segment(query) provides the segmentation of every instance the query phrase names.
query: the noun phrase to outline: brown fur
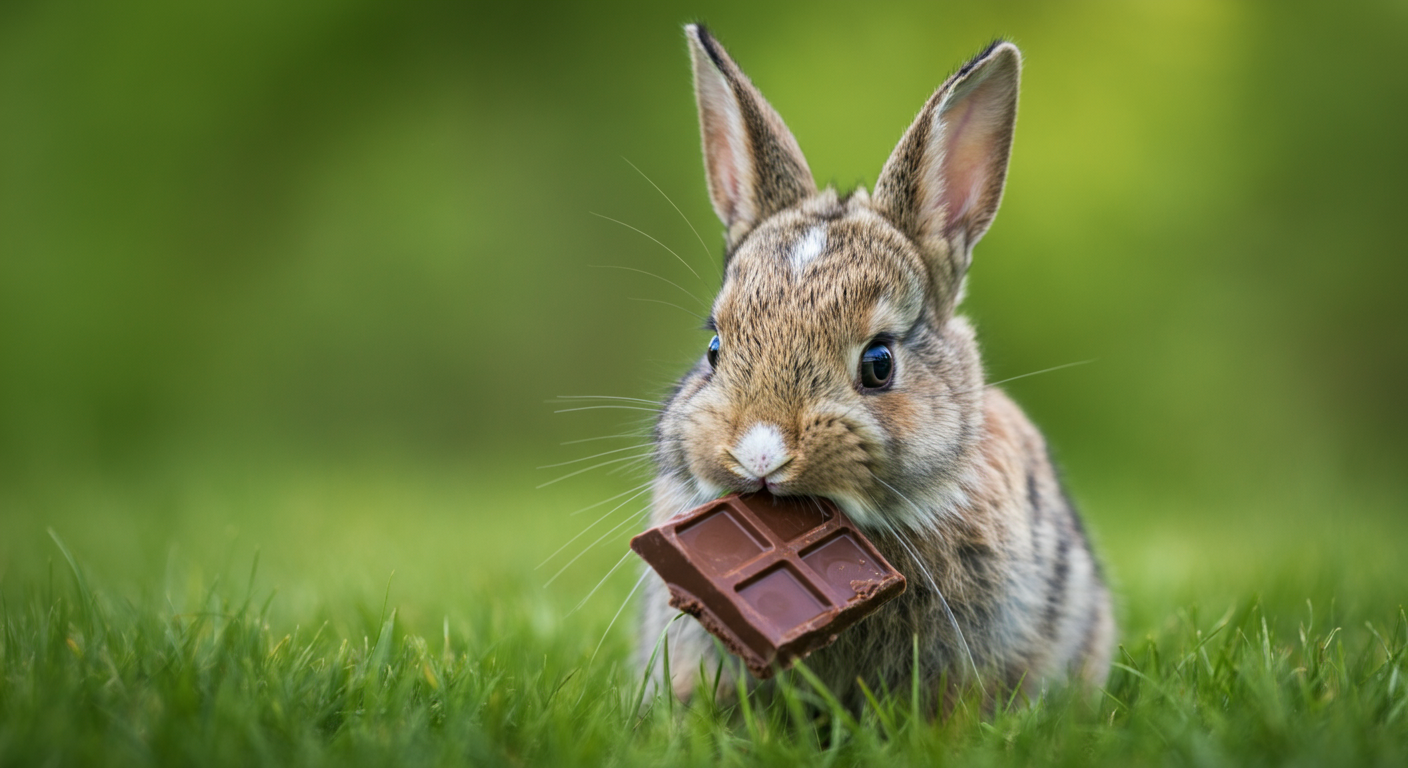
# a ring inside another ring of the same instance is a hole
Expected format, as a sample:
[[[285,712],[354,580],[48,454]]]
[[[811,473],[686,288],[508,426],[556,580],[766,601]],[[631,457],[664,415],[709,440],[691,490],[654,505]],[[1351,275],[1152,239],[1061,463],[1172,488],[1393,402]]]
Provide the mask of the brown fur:
[[[653,521],[660,522],[724,492],[770,488],[774,493],[825,496],[837,502],[908,579],[908,591],[806,662],[853,708],[862,704],[858,678],[874,689],[907,690],[913,671],[912,639],[919,640],[920,679],[936,703],[943,679],[955,686],[978,675],[991,691],[1021,686],[1029,693],[1072,674],[1095,686],[1106,678],[1114,631],[1109,595],[1076,513],[1065,498],[1039,432],[1000,390],[986,386],[972,326],[954,313],[973,246],[989,226],[1000,201],[1015,120],[1020,58],[1014,45],[995,43],[949,79],[927,103],[882,170],[873,200],[862,189],[843,199],[831,188],[817,192],[800,150],[778,116],[705,29],[689,26],[711,198],[730,235],[726,274],[710,318],[722,343],[716,367],[702,359],[683,379],[658,422]],[[715,645],[694,621],[679,621],[670,627],[671,687],[682,697],[694,691],[700,668],[714,669]],[[643,663],[674,613],[662,582],[649,574],[641,634]],[[884,391],[864,390],[856,372],[861,351],[876,339],[889,340],[895,379]]]

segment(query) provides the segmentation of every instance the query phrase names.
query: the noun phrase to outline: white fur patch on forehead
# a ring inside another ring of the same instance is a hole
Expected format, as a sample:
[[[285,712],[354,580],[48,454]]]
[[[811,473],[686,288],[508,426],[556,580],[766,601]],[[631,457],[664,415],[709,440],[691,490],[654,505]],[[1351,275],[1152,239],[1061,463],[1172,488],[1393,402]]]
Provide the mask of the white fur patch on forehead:
[[[806,266],[824,252],[827,244],[826,224],[818,224],[809,229],[794,245],[788,257],[794,273],[800,273]]]
[[[729,451],[739,463],[745,476],[751,479],[763,479],[792,459],[786,449],[785,442],[780,430],[774,424],[759,422],[749,429]]]

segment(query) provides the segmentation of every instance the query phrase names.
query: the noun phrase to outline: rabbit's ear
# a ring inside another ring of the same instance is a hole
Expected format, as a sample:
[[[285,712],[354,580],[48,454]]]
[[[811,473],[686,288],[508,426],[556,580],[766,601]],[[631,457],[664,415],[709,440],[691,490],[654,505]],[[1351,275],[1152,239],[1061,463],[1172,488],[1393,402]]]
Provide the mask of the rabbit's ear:
[[[796,141],[782,120],[702,24],[685,26],[690,46],[708,186],[715,211],[728,228],[729,247],[735,246],[757,223],[815,193],[815,182]]]
[[[934,93],[903,137],[884,166],[876,185],[872,204],[919,245],[930,265],[937,300],[945,309],[954,302],[974,244],[984,235],[996,213],[1002,194],[1014,131],[1020,71],[1020,54],[1014,44],[998,41],[967,63]]]

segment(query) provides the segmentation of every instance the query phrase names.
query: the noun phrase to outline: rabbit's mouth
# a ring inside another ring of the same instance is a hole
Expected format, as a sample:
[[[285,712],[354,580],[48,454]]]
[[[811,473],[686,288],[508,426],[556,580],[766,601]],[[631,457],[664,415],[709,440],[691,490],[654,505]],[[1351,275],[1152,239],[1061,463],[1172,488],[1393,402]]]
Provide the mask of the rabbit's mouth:
[[[695,481],[700,488],[714,491],[714,495],[725,495],[731,493],[768,493],[775,496],[799,496],[816,495],[798,489],[794,478],[789,473],[779,471],[760,477],[746,473],[735,468],[729,468],[731,476],[724,484],[716,484],[696,476]]]
[[[817,488],[794,472],[779,472],[760,477],[747,477],[734,470],[722,484],[697,475],[692,475],[697,491],[697,504],[735,493],[743,494],[764,493],[780,497],[810,497],[829,501],[846,513],[849,518],[868,531],[887,529],[877,516],[881,513],[874,507],[871,496],[862,491],[853,493],[843,487]]]
[[[766,492],[776,496],[813,495],[797,490],[794,473],[787,471],[785,466],[779,468],[775,471],[760,477],[744,478],[742,492]]]
[[[720,489],[719,494],[738,493],[754,493],[765,492],[777,496],[796,495],[785,490],[785,484],[765,478],[740,478],[740,482],[732,483]]]
[[[790,496],[795,494],[788,491],[786,483],[781,483],[776,480],[771,480],[765,477],[759,480],[759,486],[756,490],[760,492],[765,492],[777,496]]]

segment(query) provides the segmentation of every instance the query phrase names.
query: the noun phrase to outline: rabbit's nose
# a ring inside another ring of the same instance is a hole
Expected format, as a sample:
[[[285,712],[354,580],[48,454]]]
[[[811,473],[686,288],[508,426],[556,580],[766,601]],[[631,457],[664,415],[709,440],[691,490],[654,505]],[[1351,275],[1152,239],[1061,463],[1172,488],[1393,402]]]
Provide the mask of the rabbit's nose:
[[[768,423],[758,423],[751,427],[728,451],[734,458],[750,479],[763,479],[792,460],[792,456],[787,450],[782,433],[776,426]]]

